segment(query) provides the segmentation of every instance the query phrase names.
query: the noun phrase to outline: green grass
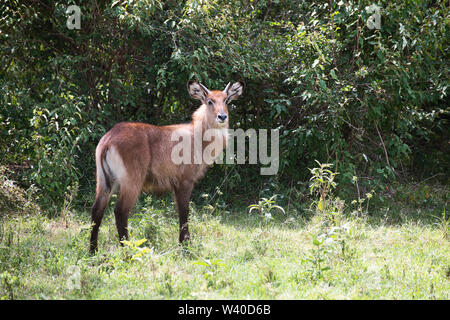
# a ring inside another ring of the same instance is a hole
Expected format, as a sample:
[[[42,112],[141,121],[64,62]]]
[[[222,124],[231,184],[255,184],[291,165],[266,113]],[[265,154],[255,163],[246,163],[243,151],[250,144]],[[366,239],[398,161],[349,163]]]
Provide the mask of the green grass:
[[[384,213],[373,219],[342,215],[337,223],[332,224],[323,214],[315,214],[308,218],[278,212],[272,221],[244,209],[233,212],[209,213],[208,209],[196,209],[193,204],[190,219],[191,243],[184,247],[178,246],[178,222],[172,203],[158,206],[148,200],[138,206],[130,220],[131,242],[123,247],[118,244],[115,225],[110,210],[105,216],[100,233],[98,255],[92,256],[87,252],[90,228],[88,212],[75,211],[63,218],[48,218],[43,215],[15,216],[3,216],[0,220],[0,297],[4,299],[450,299],[450,250],[447,218],[432,218],[426,223],[420,220],[408,221],[392,225]],[[148,239],[140,245],[137,240]]]

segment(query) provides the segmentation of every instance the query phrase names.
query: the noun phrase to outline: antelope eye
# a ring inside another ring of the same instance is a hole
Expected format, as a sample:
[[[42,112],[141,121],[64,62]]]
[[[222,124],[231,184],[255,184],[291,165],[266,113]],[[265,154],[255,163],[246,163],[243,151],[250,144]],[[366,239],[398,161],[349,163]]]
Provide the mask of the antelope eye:
[[[212,107],[214,104],[212,100],[209,100],[208,103],[208,105]]]

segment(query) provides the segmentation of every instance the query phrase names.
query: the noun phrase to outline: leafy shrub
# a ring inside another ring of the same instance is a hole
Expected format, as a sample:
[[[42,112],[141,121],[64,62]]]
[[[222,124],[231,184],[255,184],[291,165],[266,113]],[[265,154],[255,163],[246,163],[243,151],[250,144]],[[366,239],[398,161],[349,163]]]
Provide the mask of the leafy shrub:
[[[381,29],[367,28],[371,14],[366,9],[373,1],[250,1],[246,0],[218,1],[160,1],[146,0],[87,2],[80,4],[82,22],[80,31],[66,28],[66,1],[53,1],[50,5],[40,0],[29,6],[22,2],[7,2],[1,16],[0,94],[0,164],[18,164],[30,169],[16,170],[17,180],[24,185],[36,185],[42,192],[41,203],[47,206],[61,206],[67,186],[79,183],[81,190],[93,190],[95,145],[106,131],[119,121],[139,121],[162,124],[188,121],[196,106],[185,91],[186,80],[196,78],[211,88],[223,88],[228,81],[242,80],[247,84],[244,98],[230,105],[231,126],[237,128],[280,128],[280,177],[255,177],[257,168],[247,165],[238,167],[229,179],[234,187],[226,188],[226,202],[251,192],[241,199],[247,204],[267,196],[258,194],[263,185],[274,184],[274,190],[292,182],[306,180],[315,160],[333,164],[341,187],[336,191],[348,196],[353,176],[370,178],[359,181],[362,190],[375,190],[387,182],[411,173],[420,176],[449,172],[448,116],[447,97],[449,84],[448,67],[448,4],[444,1],[380,1]],[[226,165],[218,165],[203,183],[207,193],[212,194],[218,180],[223,178],[228,169]],[[446,184],[449,176],[443,174],[436,177]]]
[[[8,179],[6,175],[7,170],[4,166],[0,166],[0,216],[11,214],[36,214],[40,212],[39,206],[31,200],[31,195],[25,191],[25,190],[18,186],[16,184],[13,180]]]

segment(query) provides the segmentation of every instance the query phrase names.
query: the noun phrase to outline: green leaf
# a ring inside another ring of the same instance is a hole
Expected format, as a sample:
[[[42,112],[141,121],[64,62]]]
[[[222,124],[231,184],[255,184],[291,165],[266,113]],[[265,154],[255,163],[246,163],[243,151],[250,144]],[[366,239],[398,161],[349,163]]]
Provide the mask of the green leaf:
[[[337,77],[333,68],[330,72],[331,75],[333,79],[337,80]]]

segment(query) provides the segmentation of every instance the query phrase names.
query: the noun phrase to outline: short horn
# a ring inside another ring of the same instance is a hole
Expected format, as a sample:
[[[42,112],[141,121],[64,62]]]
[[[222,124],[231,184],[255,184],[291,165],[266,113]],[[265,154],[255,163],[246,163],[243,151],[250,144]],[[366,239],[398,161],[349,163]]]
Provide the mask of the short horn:
[[[225,88],[224,91],[226,94],[230,86],[231,82],[229,82]]]
[[[201,87],[206,93],[208,95],[211,93],[209,89],[204,86],[203,84],[199,83],[199,84]]]

